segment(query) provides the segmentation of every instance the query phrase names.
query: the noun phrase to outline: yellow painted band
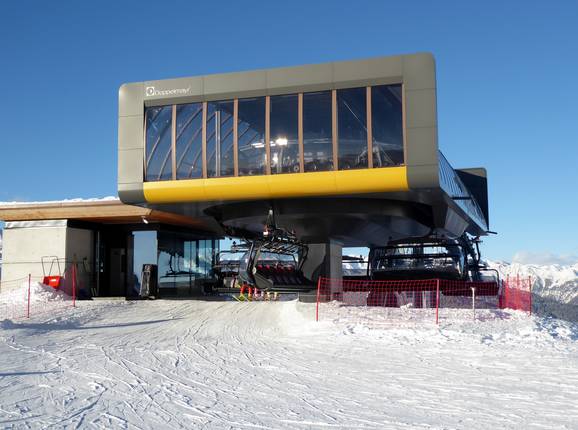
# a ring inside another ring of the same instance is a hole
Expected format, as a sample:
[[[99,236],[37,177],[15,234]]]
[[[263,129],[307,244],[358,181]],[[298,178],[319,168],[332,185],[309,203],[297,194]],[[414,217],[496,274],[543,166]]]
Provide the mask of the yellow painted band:
[[[278,198],[287,198],[355,194],[404,191],[408,191],[407,172],[406,166],[366,169],[340,171],[318,172],[217,178],[146,182],[143,185],[145,200],[150,203],[171,203],[213,201],[252,200]]]

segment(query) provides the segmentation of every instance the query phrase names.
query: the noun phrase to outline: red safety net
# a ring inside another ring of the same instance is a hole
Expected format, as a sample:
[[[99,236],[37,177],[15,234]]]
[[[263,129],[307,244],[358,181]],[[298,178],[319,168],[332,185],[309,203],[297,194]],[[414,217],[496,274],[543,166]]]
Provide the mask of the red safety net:
[[[500,308],[505,309],[521,310],[531,314],[532,310],[532,279],[529,277],[519,277],[521,276],[512,277],[508,276],[503,282],[503,290],[500,299]]]
[[[496,310],[507,306],[514,297],[514,293],[509,292],[508,301],[502,299],[503,292],[498,282],[468,281],[435,279],[421,280],[389,280],[385,281],[351,280],[320,278],[318,282],[316,317],[317,321],[324,317],[335,319],[355,319],[373,324],[389,324],[396,320],[419,322],[437,322],[444,319],[457,319],[461,318],[476,319],[476,310]],[[526,310],[523,306],[511,308]],[[358,307],[365,307],[361,312]],[[478,312],[478,318],[482,313]]]

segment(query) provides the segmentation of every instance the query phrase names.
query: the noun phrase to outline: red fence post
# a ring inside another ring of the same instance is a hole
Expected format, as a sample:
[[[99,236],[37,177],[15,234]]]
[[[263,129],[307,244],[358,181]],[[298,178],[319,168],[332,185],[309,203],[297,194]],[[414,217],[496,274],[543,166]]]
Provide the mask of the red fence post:
[[[475,314],[476,310],[475,302],[476,298],[476,291],[475,287],[471,287],[472,295],[472,303],[473,319],[475,322],[476,318]]]
[[[439,311],[440,293],[440,281],[438,278],[436,281],[436,325],[439,325]]]
[[[503,295],[504,296],[503,301],[503,309],[504,309],[508,308],[509,304],[509,300],[510,280],[510,276],[508,275],[507,274],[506,283],[504,286],[504,290]]]
[[[515,283],[518,294],[517,295],[517,299],[516,297],[518,304],[520,300],[520,296],[519,291],[521,290],[520,277],[519,273],[517,273],[516,277],[516,281]]]
[[[28,279],[28,288],[27,307],[27,318],[30,318],[30,313],[31,287],[31,274],[29,274]]]
[[[529,303],[529,314],[531,317],[532,313],[532,280],[531,276],[528,277]]]
[[[318,323],[319,319],[319,309],[320,291],[321,281],[321,277],[319,277],[318,280],[317,290],[316,307],[316,320]]]
[[[75,307],[76,293],[76,263],[73,263],[72,270],[72,302],[73,302],[72,306]]]

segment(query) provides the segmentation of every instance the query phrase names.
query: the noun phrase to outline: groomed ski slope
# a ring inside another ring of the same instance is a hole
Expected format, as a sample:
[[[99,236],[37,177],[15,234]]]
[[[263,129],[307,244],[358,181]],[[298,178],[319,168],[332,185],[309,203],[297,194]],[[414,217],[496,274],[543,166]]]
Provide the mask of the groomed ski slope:
[[[354,325],[338,318],[317,324],[313,320],[313,305],[294,302],[254,303],[161,300],[152,302],[79,302],[77,309],[42,318],[20,321],[3,320],[0,324],[0,428],[194,428],[273,429],[345,428],[404,429],[574,428],[578,427],[578,326],[557,320],[531,317],[513,311],[483,322],[464,321],[443,324],[438,328],[431,324],[408,325],[400,321],[398,328],[375,329]]]

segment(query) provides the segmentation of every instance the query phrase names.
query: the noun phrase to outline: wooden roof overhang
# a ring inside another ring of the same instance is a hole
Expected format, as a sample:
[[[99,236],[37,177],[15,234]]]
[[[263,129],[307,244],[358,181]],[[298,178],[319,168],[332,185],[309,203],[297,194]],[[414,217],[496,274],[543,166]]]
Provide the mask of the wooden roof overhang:
[[[35,203],[18,203],[0,204],[0,220],[7,222],[16,221],[32,221],[65,219],[107,224],[123,224],[142,223],[144,218],[150,223],[160,223],[202,229],[207,228],[201,220],[181,215],[124,204],[120,200],[111,199],[109,200],[82,201],[43,202]]]

